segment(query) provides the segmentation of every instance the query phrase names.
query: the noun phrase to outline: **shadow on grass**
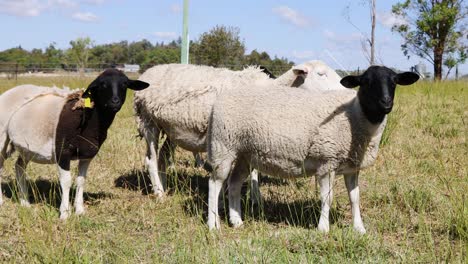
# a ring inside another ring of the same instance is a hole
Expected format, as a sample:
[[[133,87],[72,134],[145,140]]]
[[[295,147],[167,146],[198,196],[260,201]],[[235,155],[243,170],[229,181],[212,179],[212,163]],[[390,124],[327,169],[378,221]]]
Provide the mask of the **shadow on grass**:
[[[321,202],[317,199],[301,200],[281,201],[275,198],[265,199],[262,205],[252,205],[250,198],[249,182],[247,180],[242,187],[242,196],[243,219],[248,219],[260,220],[280,225],[286,225],[307,228],[317,227],[320,216]],[[179,193],[184,196],[182,203],[183,208],[186,214],[193,217],[198,217],[206,220],[207,213],[208,181],[209,177],[196,172],[181,169],[175,173],[169,174],[167,186],[168,190],[168,195]],[[133,170],[126,173],[115,180],[115,186],[126,189],[140,192],[144,195],[151,193],[151,183],[147,171],[139,170]],[[224,195],[221,199],[220,204],[219,214],[222,220],[226,222],[228,209],[227,192],[225,187]],[[344,217],[344,213],[339,208],[332,208],[330,212],[330,223],[340,222]],[[259,183],[274,185],[283,185],[287,184],[286,180],[267,177],[262,177]],[[275,196],[281,197],[281,193]]]
[[[134,191],[140,191],[144,195],[150,194],[151,190],[151,183],[148,172],[145,170],[139,170],[133,169],[120,176],[114,180],[114,186],[116,187]]]
[[[167,180],[167,193],[170,195],[176,193],[190,194],[201,191],[207,193],[208,189],[208,177],[196,172],[189,172],[183,169],[173,173],[169,173]],[[115,187],[126,189],[128,190],[141,192],[144,196],[152,193],[152,187],[149,173],[145,170],[140,170],[134,169],[127,172],[119,177],[114,181]]]
[[[39,179],[34,181],[28,181],[29,193],[29,201],[34,204],[37,203],[45,203],[56,208],[59,208],[61,201],[61,190],[59,182],[52,182],[48,180]],[[13,181],[1,183],[3,193],[5,197],[12,199],[16,202],[18,202],[18,191],[16,183]],[[99,200],[114,197],[111,193],[102,192],[92,193],[88,192],[84,192],[84,202],[91,205],[99,203]],[[72,203],[76,193],[76,188],[71,188],[70,197],[71,195],[71,201]]]

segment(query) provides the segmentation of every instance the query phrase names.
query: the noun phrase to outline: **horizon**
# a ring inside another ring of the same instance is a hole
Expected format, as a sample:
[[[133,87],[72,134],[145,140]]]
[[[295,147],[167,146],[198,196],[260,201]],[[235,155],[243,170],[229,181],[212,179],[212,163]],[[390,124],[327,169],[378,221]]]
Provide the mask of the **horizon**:
[[[189,39],[194,40],[217,25],[239,27],[241,39],[245,45],[247,54],[254,50],[267,52],[271,57],[286,58],[296,64],[315,59],[322,60],[336,70],[364,69],[369,65],[362,47],[370,33],[370,24],[369,7],[364,3],[355,3],[349,0],[342,0],[312,3],[297,0],[289,1],[272,1],[260,0],[252,3],[244,0],[233,2],[212,2],[205,0],[194,0],[189,2]],[[162,42],[167,43],[180,37],[182,32],[182,13],[183,1],[163,0],[159,1],[141,0],[134,1],[122,0],[0,0],[0,23],[7,25],[3,34],[11,37],[3,39],[0,43],[0,51],[21,46],[24,50],[45,49],[50,43],[56,43],[56,48],[67,49],[70,41],[80,37],[89,37],[96,45],[109,44],[122,41],[134,42],[146,39],[153,44]],[[391,25],[401,22],[391,14],[391,6],[400,1],[376,1],[376,63],[403,70],[409,70],[413,66],[422,62],[426,67],[426,71],[433,73],[433,66],[424,59],[412,54],[408,60],[400,48],[402,39],[398,34],[391,31]],[[468,74],[468,64],[459,64],[460,76]],[[449,76],[454,76],[454,68]]]

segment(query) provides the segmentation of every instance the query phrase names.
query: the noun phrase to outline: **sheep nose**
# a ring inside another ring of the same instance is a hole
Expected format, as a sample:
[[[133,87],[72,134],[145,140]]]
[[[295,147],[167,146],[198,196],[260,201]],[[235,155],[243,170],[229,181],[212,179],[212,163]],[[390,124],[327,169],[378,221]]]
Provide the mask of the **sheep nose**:
[[[120,104],[120,99],[117,97],[113,97],[111,100],[112,103],[115,104]]]
[[[392,104],[392,98],[389,96],[385,96],[381,98],[380,101],[381,104],[387,106]]]

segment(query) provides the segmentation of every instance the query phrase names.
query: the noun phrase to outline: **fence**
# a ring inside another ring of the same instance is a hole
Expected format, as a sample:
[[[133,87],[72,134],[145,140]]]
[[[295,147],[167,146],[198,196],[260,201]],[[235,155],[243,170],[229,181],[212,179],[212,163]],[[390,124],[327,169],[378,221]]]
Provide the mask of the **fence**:
[[[57,62],[59,63],[0,63],[0,76],[11,78],[17,78],[18,75],[25,74],[43,73],[47,74],[50,73],[67,75],[70,74],[80,74],[100,72],[107,68],[118,68],[126,71],[124,67],[125,63],[90,63],[83,69],[77,64],[72,64]],[[275,65],[261,65],[276,75],[278,75],[285,72],[292,67],[288,65]],[[227,68],[235,70],[240,70],[246,67],[248,65],[238,64],[230,64],[228,65],[219,65],[218,68]],[[140,73],[151,67],[155,66],[157,64],[147,64],[139,68]]]
[[[55,63],[0,63],[0,73],[16,73],[14,74],[29,73],[42,72],[47,73],[60,71],[77,72],[80,70],[80,66],[77,64]],[[92,64],[87,64],[87,67],[83,70],[88,71],[100,71],[106,68],[119,66],[118,64],[112,63],[96,63]]]

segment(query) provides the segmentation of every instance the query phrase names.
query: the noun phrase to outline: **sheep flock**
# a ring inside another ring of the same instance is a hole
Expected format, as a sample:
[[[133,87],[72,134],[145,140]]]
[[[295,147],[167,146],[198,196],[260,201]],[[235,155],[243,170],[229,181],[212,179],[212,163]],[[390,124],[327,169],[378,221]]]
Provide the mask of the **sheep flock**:
[[[29,162],[57,165],[62,196],[60,207],[60,219],[67,219],[72,211],[69,202],[71,184],[70,160],[79,160],[74,210],[76,214],[84,214],[83,193],[87,169],[107,137],[107,132],[124,102],[127,89],[135,90],[133,106],[139,134],[144,138],[147,148],[144,160],[150,177],[152,190],[157,199],[165,196],[168,164],[175,162],[174,147],[180,147],[195,154],[208,152],[204,167],[209,171],[207,224],[209,229],[216,230],[222,226],[218,211],[220,192],[226,182],[229,204],[229,222],[234,228],[243,225],[240,197],[242,184],[251,175],[253,200],[259,199],[257,171],[274,178],[315,177],[320,185],[321,212],[318,227],[319,231],[328,232],[330,227],[329,213],[333,197],[333,183],[336,175],[343,175],[351,206],[353,227],[359,233],[366,233],[360,212],[358,176],[360,170],[370,166],[375,162],[388,114],[392,111],[396,85],[411,85],[419,79],[418,75],[410,72],[398,73],[384,66],[371,66],[362,75],[341,77],[322,61],[311,61],[293,67],[277,78],[261,67],[250,66],[240,71],[205,66],[172,64],[155,66],[147,70],[136,80],[131,80],[120,71],[113,69],[104,70],[83,92],[32,85],[17,86],[0,95],[0,181],[3,171],[4,163],[14,152],[18,153],[15,169],[20,205],[29,206],[25,169]],[[0,190],[0,205],[4,202]]]

